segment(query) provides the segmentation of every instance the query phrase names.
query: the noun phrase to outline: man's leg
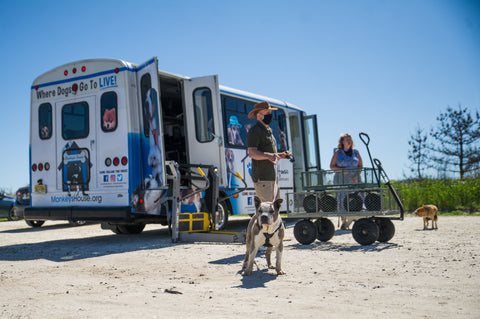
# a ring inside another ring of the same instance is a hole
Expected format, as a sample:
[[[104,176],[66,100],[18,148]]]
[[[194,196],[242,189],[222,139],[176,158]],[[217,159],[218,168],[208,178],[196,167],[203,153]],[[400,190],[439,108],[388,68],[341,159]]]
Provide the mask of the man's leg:
[[[274,194],[276,195],[275,199],[279,198],[280,195],[278,189],[275,194],[275,181],[260,181],[256,183],[254,183],[254,187],[256,192],[256,194],[260,199],[263,202],[273,202],[274,200]]]

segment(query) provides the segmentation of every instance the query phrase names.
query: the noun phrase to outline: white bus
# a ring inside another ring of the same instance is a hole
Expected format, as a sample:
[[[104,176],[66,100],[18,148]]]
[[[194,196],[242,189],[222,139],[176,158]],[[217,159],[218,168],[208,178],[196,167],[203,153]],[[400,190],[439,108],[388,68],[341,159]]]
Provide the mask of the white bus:
[[[251,161],[247,154],[246,133],[255,122],[246,116],[255,103],[266,101],[279,108],[271,125],[280,151],[287,149],[293,153],[296,161],[280,160],[278,166],[278,178],[281,196],[285,198],[286,192],[301,191],[301,172],[320,169],[316,116],[308,116],[300,109],[286,102],[218,85],[218,75],[194,78],[159,71],[157,57],[139,65],[115,59],[94,59],[75,62],[60,66],[38,77],[31,86],[30,177],[31,193],[31,205],[25,210],[25,220],[41,224],[44,220],[97,221],[110,225],[115,232],[126,233],[141,232],[146,223],[168,223],[169,208],[161,198],[167,196],[169,183],[166,163],[175,162],[179,164],[182,178],[181,187],[184,194],[200,188],[189,168],[199,166],[209,169],[215,180],[209,189],[217,193],[208,195],[208,189],[182,201],[182,211],[206,211],[215,216],[215,227],[220,230],[227,224],[229,214],[253,214],[255,210],[253,201],[254,189],[250,175]],[[236,172],[244,177],[245,187]]]

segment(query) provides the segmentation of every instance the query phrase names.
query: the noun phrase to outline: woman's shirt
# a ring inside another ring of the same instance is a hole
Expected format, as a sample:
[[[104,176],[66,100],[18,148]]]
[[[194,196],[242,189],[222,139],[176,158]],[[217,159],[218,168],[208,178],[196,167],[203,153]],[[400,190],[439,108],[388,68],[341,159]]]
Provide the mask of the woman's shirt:
[[[346,155],[344,151],[339,149],[335,152],[337,152],[336,166],[340,168],[348,169],[351,168],[357,168],[359,165],[359,154],[358,150],[354,149],[353,148],[352,155],[353,156],[350,156]]]

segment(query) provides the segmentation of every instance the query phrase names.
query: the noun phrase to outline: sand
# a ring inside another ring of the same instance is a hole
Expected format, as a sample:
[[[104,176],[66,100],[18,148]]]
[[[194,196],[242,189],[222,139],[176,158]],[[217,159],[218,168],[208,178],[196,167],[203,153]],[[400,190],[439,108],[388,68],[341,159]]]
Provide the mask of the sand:
[[[439,230],[423,230],[422,218],[408,217],[403,221],[394,221],[396,232],[391,242],[362,246],[356,243],[349,231],[336,231],[336,235],[328,242],[316,242],[310,245],[300,245],[293,236],[293,222],[287,223],[283,265],[286,275],[277,276],[274,269],[267,270],[263,251],[258,254],[252,275],[246,278],[240,274],[245,248],[243,244],[171,243],[167,228],[157,225],[148,225],[141,235],[116,235],[96,224],[75,227],[63,222],[47,222],[40,229],[32,229],[22,221],[0,222],[0,318],[9,318],[277,318],[480,318],[480,242],[479,237],[480,217],[439,217]],[[233,221],[237,228],[246,228],[247,220]]]

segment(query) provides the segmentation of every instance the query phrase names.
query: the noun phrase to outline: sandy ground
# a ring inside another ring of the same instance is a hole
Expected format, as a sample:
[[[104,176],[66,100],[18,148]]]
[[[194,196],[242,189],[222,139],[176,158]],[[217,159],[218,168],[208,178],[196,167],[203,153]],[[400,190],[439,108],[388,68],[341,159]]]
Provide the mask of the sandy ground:
[[[258,253],[252,276],[243,277],[240,272],[245,248],[242,244],[171,243],[167,228],[150,224],[141,235],[116,235],[109,231],[100,229],[98,224],[75,227],[59,222],[48,222],[40,229],[31,229],[22,221],[0,223],[0,318],[193,318],[238,318],[243,317],[274,318],[480,318],[480,217],[439,217],[439,230],[423,230],[421,218],[408,217],[403,221],[394,221],[396,232],[390,243],[376,243],[370,246],[359,246],[348,231],[337,231],[335,237],[327,243],[316,242],[311,245],[300,245],[293,236],[293,223],[288,223],[283,262],[283,268],[288,275],[277,276],[274,270],[267,270],[263,252]],[[234,222],[238,228],[246,228],[244,220]]]

